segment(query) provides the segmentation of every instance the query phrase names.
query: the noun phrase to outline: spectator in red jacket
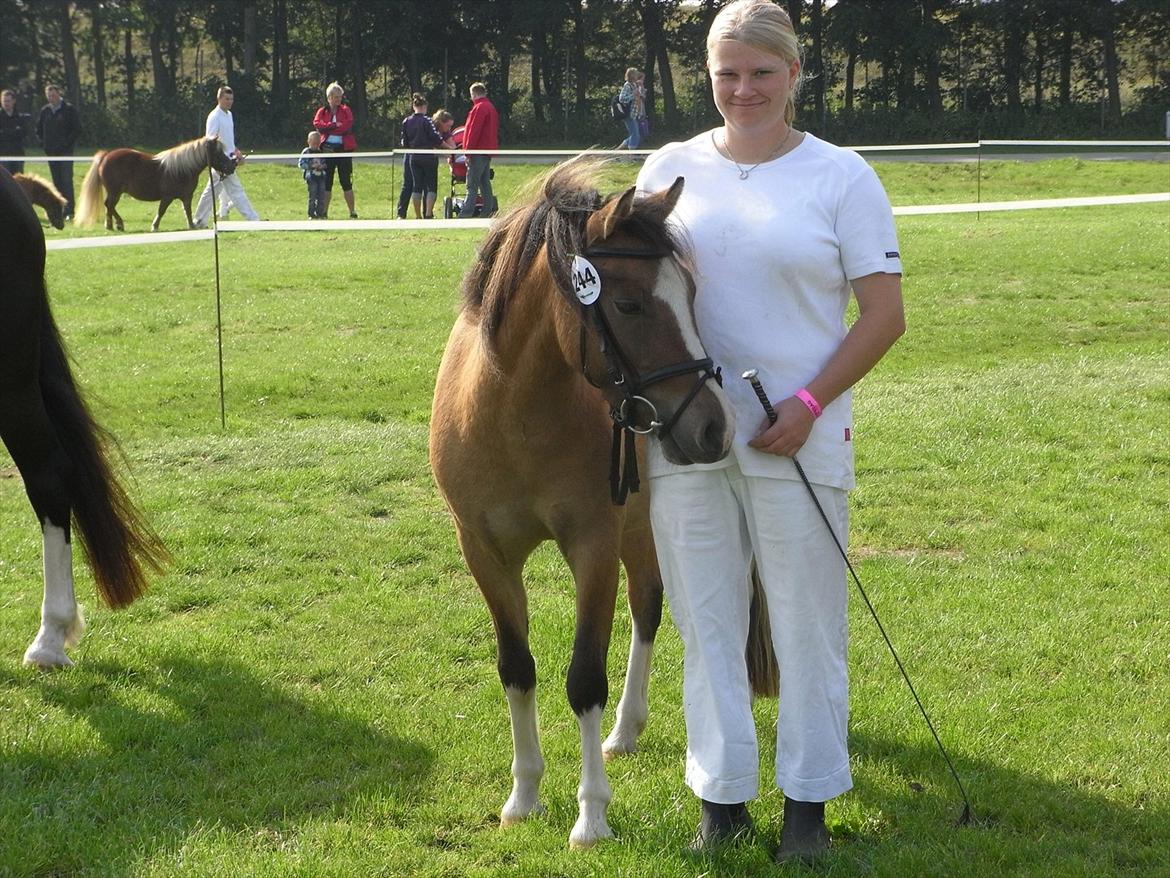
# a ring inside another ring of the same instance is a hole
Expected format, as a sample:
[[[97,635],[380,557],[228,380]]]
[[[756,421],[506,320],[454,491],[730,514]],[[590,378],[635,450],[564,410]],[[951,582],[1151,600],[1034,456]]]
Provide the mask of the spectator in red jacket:
[[[470,93],[473,103],[465,123],[463,146],[464,150],[494,150],[499,148],[498,137],[499,119],[497,110],[488,98],[486,86],[479,81],[470,86]],[[467,195],[459,215],[460,219],[474,217],[477,195],[482,195],[483,215],[488,217],[493,211],[494,202],[491,180],[491,154],[468,154]]]
[[[327,105],[318,109],[313,120],[313,128],[322,134],[322,149],[327,153],[352,152],[356,150],[356,140],[352,132],[353,124],[353,114],[351,109],[343,103],[344,91],[338,82],[333,82],[326,89]],[[340,178],[341,188],[352,219],[357,219],[352,188],[352,157],[330,157],[328,161],[328,173],[323,206],[326,216],[329,208],[335,173]]]

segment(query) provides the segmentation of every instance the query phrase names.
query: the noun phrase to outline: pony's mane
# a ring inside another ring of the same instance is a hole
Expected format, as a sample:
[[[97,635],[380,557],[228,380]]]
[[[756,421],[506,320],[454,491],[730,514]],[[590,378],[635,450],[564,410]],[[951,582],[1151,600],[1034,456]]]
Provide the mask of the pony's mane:
[[[23,187],[31,202],[47,207],[48,205],[44,199],[54,201],[61,205],[65,204],[67,200],[50,181],[34,173],[19,173],[13,175],[16,182]]]
[[[512,296],[534,263],[542,245],[546,248],[546,266],[561,294],[575,302],[569,281],[571,257],[585,249],[586,226],[590,216],[615,196],[603,200],[596,187],[602,162],[591,159],[576,159],[563,164],[536,181],[539,192],[493,224],[462,284],[462,313],[479,323],[484,341],[490,344],[503,322]],[[632,233],[654,247],[680,252],[683,246],[660,216],[640,209],[636,201],[632,215],[621,222],[618,228]]]
[[[188,177],[206,167],[208,163],[207,152],[207,138],[202,136],[175,146],[156,154],[155,160],[161,164],[163,173],[172,177]]]

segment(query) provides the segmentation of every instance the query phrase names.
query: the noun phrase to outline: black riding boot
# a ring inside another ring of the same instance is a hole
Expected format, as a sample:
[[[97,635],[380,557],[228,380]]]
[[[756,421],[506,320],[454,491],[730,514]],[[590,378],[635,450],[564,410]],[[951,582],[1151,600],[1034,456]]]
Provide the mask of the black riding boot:
[[[700,800],[702,810],[700,823],[697,834],[691,845],[691,850],[698,852],[706,852],[723,843],[747,836],[754,828],[746,803],[728,804],[715,803],[705,800]]]
[[[783,819],[779,849],[775,859],[779,863],[795,860],[810,863],[816,859],[828,849],[830,842],[828,831],[824,821],[824,803],[799,802],[786,796],[784,800]]]

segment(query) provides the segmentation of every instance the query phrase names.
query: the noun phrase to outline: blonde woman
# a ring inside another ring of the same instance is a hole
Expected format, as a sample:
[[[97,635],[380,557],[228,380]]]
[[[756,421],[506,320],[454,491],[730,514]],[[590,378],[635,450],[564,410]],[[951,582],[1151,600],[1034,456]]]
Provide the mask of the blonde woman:
[[[747,802],[759,795],[758,752],[744,654],[750,609],[749,565],[754,555],[764,586],[781,677],[774,780],[785,794],[778,860],[813,860],[829,846],[823,803],[852,788],[846,737],[848,712],[846,579],[844,562],[793,464],[796,453],[841,545],[847,545],[848,496],[854,477],[850,388],[873,368],[904,330],[900,258],[890,204],[876,175],[860,156],[794,128],[795,98],[801,75],[800,47],[786,11],[769,0],[735,0],[716,15],[707,38],[707,65],[722,126],[661,148],[644,163],[637,188],[656,192],[683,175],[687,184],[672,216],[686,229],[693,244],[696,322],[704,347],[726,376],[757,368],[779,418],[770,426],[748,382],[729,379],[724,389],[735,408],[737,428],[731,455],[717,465],[673,466],[652,443],[649,450],[651,517],[667,598],[684,643],[684,705],[688,742],[686,782],[702,801],[696,848],[704,849],[752,831]],[[844,316],[852,296],[860,316],[847,328]]]

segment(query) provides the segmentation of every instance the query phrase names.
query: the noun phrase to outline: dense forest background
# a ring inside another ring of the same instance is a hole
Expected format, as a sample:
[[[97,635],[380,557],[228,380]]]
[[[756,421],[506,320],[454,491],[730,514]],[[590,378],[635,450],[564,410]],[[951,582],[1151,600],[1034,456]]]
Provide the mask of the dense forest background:
[[[606,107],[629,65],[646,70],[654,144],[717,120],[704,73],[704,35],[723,0],[0,0],[0,86],[18,90],[20,110],[36,113],[47,82],[59,82],[82,113],[85,144],[165,146],[200,133],[217,86],[227,81],[235,88],[238,139],[252,147],[297,146],[327,83],[340,80],[355,113],[361,148],[391,148],[413,90],[463,118],[469,82],[483,79],[501,112],[503,144],[607,145],[621,136]],[[938,142],[984,138],[1160,138],[1170,103],[1170,2],[1154,0],[785,0],[804,42],[806,74],[798,125],[842,144]]]

